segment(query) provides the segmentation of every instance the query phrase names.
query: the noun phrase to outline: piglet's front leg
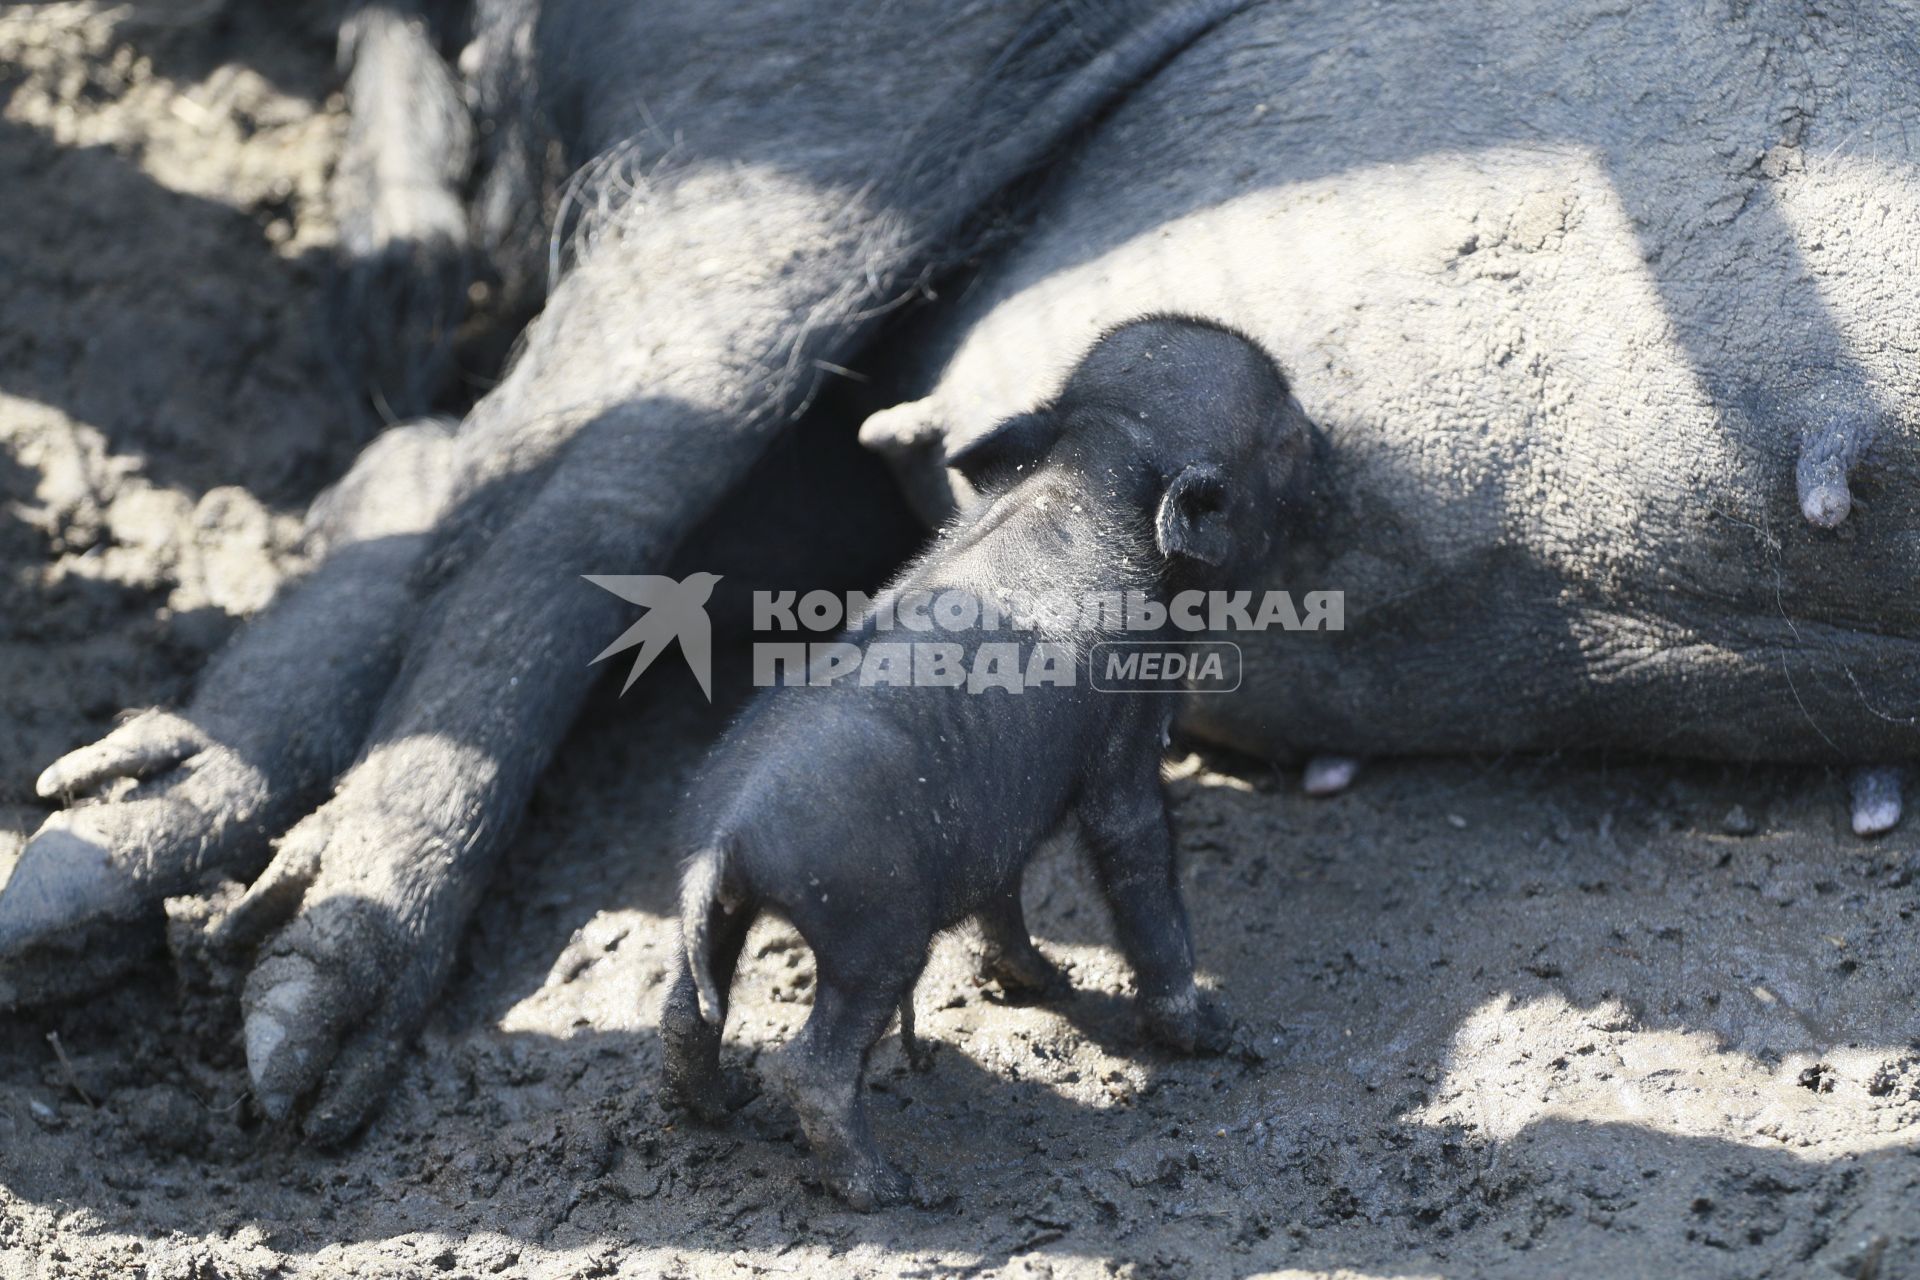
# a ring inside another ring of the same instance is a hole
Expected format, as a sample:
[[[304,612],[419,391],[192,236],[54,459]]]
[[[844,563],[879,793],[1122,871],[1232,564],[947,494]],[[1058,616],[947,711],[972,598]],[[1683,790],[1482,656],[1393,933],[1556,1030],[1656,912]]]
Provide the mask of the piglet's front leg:
[[[1140,1017],[1148,1034],[1166,1046],[1188,1053],[1221,1054],[1233,1047],[1233,1022],[1219,1005],[1196,986],[1190,926],[1178,884],[1170,825],[1157,778],[1149,776],[1131,786],[1088,796],[1079,807],[1079,818],[1101,888],[1111,911],[1120,945],[1135,973]]]

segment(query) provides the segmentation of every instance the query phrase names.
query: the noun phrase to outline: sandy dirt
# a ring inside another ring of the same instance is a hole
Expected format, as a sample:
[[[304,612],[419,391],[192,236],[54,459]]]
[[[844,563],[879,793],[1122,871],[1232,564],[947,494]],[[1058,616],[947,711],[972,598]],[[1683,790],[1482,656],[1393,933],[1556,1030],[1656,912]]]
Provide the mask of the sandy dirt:
[[[1920,880],[1912,823],[1874,843],[1847,834],[1839,781],[1821,773],[1564,759],[1377,763],[1342,797],[1309,801],[1292,777],[1242,759],[1178,752],[1170,783],[1203,968],[1246,1025],[1258,1057],[1184,1061],[1141,1043],[1100,903],[1070,849],[1046,853],[1028,878],[1029,917],[1045,951],[1070,968],[1076,994],[1053,1008],[1009,1006],[972,983],[969,940],[944,938],[916,997],[921,1031],[938,1046],[932,1072],[913,1075],[889,1035],[870,1072],[879,1135],[920,1184],[924,1206],[861,1217],[812,1186],[791,1116],[763,1095],[719,1131],[690,1126],[660,1104],[657,1011],[673,936],[667,816],[716,720],[665,679],[597,705],[552,772],[471,933],[464,962],[381,1120],[348,1151],[313,1152],[260,1124],[248,1106],[233,1003],[240,975],[194,944],[203,899],[170,904],[172,952],[126,988],[84,1004],[0,1020],[0,1277],[535,1276],[1847,1276],[1920,1276],[1920,972],[1913,944]],[[180,697],[200,663],[289,571],[301,507],[349,458],[360,424],[326,380],[315,291],[330,232],[321,191],[341,128],[327,41],[182,1],[118,7],[42,3],[0,11],[0,877],[43,810],[29,790],[36,770],[131,707]],[[790,931],[764,925],[749,944],[728,1037],[746,1075],[806,1016],[812,963]]]

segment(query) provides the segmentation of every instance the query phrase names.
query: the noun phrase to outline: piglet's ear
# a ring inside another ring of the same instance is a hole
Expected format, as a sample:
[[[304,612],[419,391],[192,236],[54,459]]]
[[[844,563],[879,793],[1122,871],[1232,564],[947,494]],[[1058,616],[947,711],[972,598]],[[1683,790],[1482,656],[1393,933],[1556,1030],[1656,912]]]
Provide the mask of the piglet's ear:
[[[1173,478],[1162,496],[1156,519],[1156,542],[1161,553],[1169,558],[1182,557],[1215,567],[1225,564],[1231,551],[1231,534],[1226,487],[1219,469],[1209,464],[1191,464]]]
[[[1034,412],[1007,419],[947,457],[945,465],[958,471],[979,491],[1018,479],[1038,464],[1060,437],[1059,423],[1050,413]]]

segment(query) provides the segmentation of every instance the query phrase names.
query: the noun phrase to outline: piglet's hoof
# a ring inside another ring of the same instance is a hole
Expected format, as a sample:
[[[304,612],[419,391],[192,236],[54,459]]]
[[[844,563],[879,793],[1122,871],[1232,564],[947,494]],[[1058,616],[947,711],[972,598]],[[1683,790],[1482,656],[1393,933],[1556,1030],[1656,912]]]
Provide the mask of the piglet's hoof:
[[[903,1051],[910,1071],[915,1074],[926,1074],[931,1072],[935,1065],[935,1052],[931,1043],[923,1039],[916,1037],[910,1040],[903,1040]]]
[[[680,1082],[665,1095],[670,1105],[682,1111],[696,1122],[711,1126],[723,1125],[732,1114],[743,1109],[760,1095],[759,1083],[744,1071],[728,1069],[715,1078],[694,1082]]]
[[[1045,1003],[1071,995],[1071,984],[1065,973],[1031,945],[1025,952],[989,955],[982,958],[976,980],[978,985],[996,984],[1006,1001],[1013,1004]]]
[[[1173,996],[1144,998],[1140,1005],[1141,1020],[1148,1035],[1158,1043],[1186,1054],[1217,1056],[1232,1051],[1236,1042],[1236,1028],[1232,1019],[1217,1001],[1197,989]]]
[[[837,1168],[822,1168],[821,1175],[826,1187],[853,1209],[863,1212],[909,1204],[914,1200],[914,1186],[908,1176],[882,1158]]]

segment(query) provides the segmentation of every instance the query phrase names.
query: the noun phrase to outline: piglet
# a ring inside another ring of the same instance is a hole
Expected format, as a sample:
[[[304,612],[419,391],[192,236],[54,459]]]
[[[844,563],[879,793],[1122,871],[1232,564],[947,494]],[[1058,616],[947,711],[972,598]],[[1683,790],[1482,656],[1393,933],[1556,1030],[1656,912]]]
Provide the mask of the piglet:
[[[1022,871],[1036,847],[1061,827],[1076,823],[1136,980],[1138,1014],[1151,1037],[1184,1052],[1220,1052],[1231,1043],[1231,1022],[1195,985],[1193,949],[1159,769],[1181,689],[1136,680],[1117,689],[1093,668],[1102,641],[1157,642],[1172,633],[1127,631],[1113,609],[1047,609],[1020,632],[1023,680],[1043,646],[1050,675],[1010,690],[1002,681],[841,680],[766,689],[724,738],[694,791],[680,904],[683,947],[663,1014],[668,1085],[697,1114],[715,1120],[726,1111],[718,1054],[731,979],[750,925],[765,911],[787,918],[812,948],[818,970],[814,1007],[802,1033],[781,1053],[783,1082],[828,1187],[858,1209],[905,1201],[912,1185],[876,1148],[863,1101],[863,1066],[898,1009],[911,1039],[911,995],[936,934],[974,918],[986,943],[983,972],[1009,989],[1044,994],[1063,984],[1028,936],[1021,908]],[[1013,599],[1170,601],[1177,592],[1245,585],[1267,554],[1301,488],[1308,424],[1276,363],[1247,337],[1207,320],[1155,314],[1108,331],[1082,358],[1053,402],[1004,422],[948,458],[979,495],[841,639],[870,657],[883,645],[947,645],[940,662],[881,665],[896,672],[965,671],[987,645],[1006,645],[1014,618],[995,618],[987,606]],[[900,618],[931,599],[954,628],[914,632]],[[980,603],[975,624],[955,601]]]

